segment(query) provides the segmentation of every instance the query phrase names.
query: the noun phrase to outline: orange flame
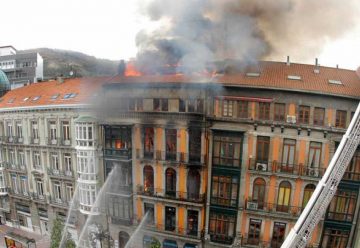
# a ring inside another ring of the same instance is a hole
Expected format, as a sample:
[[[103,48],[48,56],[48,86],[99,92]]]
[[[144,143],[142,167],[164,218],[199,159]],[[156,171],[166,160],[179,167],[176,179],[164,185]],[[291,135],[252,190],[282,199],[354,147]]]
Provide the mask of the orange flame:
[[[141,74],[137,69],[135,65],[134,61],[128,61],[126,65],[125,76],[141,76]]]

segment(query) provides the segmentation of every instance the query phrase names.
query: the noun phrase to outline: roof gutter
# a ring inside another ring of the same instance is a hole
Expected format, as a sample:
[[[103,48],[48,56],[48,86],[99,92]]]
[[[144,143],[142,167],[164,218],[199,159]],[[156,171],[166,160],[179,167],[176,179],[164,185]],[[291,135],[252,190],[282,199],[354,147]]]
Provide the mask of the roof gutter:
[[[64,108],[73,109],[90,106],[92,104],[63,104],[59,105],[48,105],[32,106],[18,107],[2,108],[1,107],[0,112],[19,111],[30,110],[37,110],[56,109],[60,109]]]

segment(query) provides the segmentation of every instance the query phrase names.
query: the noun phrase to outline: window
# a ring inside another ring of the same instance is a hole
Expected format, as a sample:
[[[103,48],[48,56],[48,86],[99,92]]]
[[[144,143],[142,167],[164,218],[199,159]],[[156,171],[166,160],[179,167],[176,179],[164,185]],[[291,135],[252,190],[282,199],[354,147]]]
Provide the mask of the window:
[[[96,180],[96,174],[97,172],[94,159],[95,155],[93,151],[78,151],[77,154],[78,168],[78,172],[80,179],[87,180]]]
[[[21,150],[19,150],[18,156],[19,154],[18,158],[19,164],[21,166],[25,166],[25,155],[23,151]]]
[[[257,142],[256,159],[256,163],[263,163],[267,164],[269,159],[269,149],[270,139],[269,137],[259,136],[257,138]]]
[[[241,165],[242,142],[242,136],[236,133],[219,133],[214,135],[213,162],[214,166],[225,166],[240,167]]]
[[[360,181],[360,148],[358,148],[354,154],[354,155],[346,170],[344,175],[343,178],[345,180]]]
[[[285,121],[285,104],[283,103],[275,103],[274,106],[274,120],[277,121]]]
[[[44,194],[44,189],[43,182],[39,179],[37,180],[36,181],[36,189],[39,196],[43,196]]]
[[[16,164],[15,151],[13,150],[9,150],[9,161],[11,165],[15,165]]]
[[[167,129],[165,130],[166,140],[166,160],[176,160],[177,144],[177,130],[175,129]]]
[[[88,206],[92,206],[94,204],[96,197],[96,185],[92,185],[80,183],[79,186],[80,204]]]
[[[77,145],[82,146],[93,146],[94,144],[94,133],[93,135],[94,125],[91,123],[77,123],[76,126],[76,135]]]
[[[185,112],[186,110],[186,104],[185,100],[181,99],[179,99],[179,112]]]
[[[273,231],[273,233],[271,241],[271,247],[274,248],[280,248],[284,240],[286,227],[286,223],[274,222]]]
[[[33,163],[34,169],[41,170],[42,170],[41,163],[41,161],[40,152],[36,152],[36,150],[33,154]]]
[[[37,96],[33,97],[32,101],[36,101],[40,99],[41,96]]]
[[[342,110],[337,110],[336,113],[336,119],[335,126],[338,128],[346,128],[346,122],[347,112]]]
[[[278,191],[277,207],[277,211],[282,212],[288,212],[290,208],[289,205],[290,205],[291,189],[291,185],[289,182],[285,181],[284,181],[280,183]]]
[[[189,100],[188,101],[188,112],[195,112],[196,110],[196,101],[195,99],[191,99]]]
[[[356,210],[357,195],[357,191],[348,190],[342,189],[338,189],[335,195],[330,203],[329,208],[327,214],[327,219],[346,222],[352,222],[354,218],[355,208]]]
[[[25,176],[20,176],[20,185],[21,191],[24,195],[28,195],[28,190],[27,181],[27,177]]]
[[[322,126],[324,125],[325,115],[325,109],[323,108],[315,107],[314,110],[314,125]]]
[[[147,158],[153,158],[154,150],[154,128],[153,128],[148,127],[144,128],[144,143],[143,141],[144,147],[144,157]]]
[[[156,222],[153,221],[155,220],[154,215],[154,204],[146,203],[144,203],[144,211],[146,215],[147,213],[147,223],[148,225],[152,225]]]
[[[238,113],[238,118],[248,118],[248,101],[237,101]]]
[[[263,209],[265,200],[265,194],[266,184],[265,180],[261,178],[256,178],[253,185],[252,200],[252,202],[256,202],[257,204],[257,209]]]
[[[198,170],[194,169],[190,169],[188,172],[187,183],[187,198],[189,199],[198,200],[199,198],[201,178],[199,173]]]
[[[262,221],[259,219],[254,219],[250,218],[249,224],[248,237],[247,243],[251,245],[259,245],[261,228]]]
[[[170,168],[168,168],[165,173],[166,175],[166,187],[165,192],[167,196],[170,196],[175,197],[176,195],[176,171],[174,169]]]
[[[13,137],[13,128],[12,123],[13,122],[9,121],[5,124],[8,124],[6,125],[7,129],[7,136],[9,137]]]
[[[312,184],[308,184],[305,188],[304,190],[304,194],[303,199],[302,207],[305,208],[311,197],[311,196],[313,193],[316,187]]]
[[[210,214],[209,231],[211,239],[211,241],[224,243],[228,244],[232,243],[235,232],[235,222],[236,218],[235,215],[226,214],[220,213],[214,212],[216,211],[211,211]]]
[[[198,213],[200,212],[193,210],[188,210],[187,213],[187,235],[196,236],[198,235]]]
[[[230,100],[223,100],[222,116],[227,117],[232,117],[233,115],[233,107],[234,101]]]
[[[70,140],[70,126],[69,121],[62,121],[62,130],[63,140],[65,141]]]
[[[64,162],[65,172],[72,172],[72,168],[71,153],[64,153]]]
[[[17,122],[16,125],[16,134],[18,138],[22,138],[23,137],[22,126],[21,122]]]
[[[168,99],[163,98],[162,100],[161,98],[161,111],[168,111]]]
[[[17,178],[16,174],[11,174],[11,180],[12,188],[14,192],[15,193],[17,193],[15,194],[19,193],[19,189],[18,185]]]
[[[126,126],[116,126],[118,127],[112,126],[114,127],[106,127],[105,130],[105,148],[110,150],[110,154],[108,155],[113,155],[120,154],[118,155],[125,154],[120,152],[118,153],[115,152],[117,151],[111,152],[111,150],[129,150],[130,152],[131,144],[131,131],[130,127]]]
[[[57,134],[56,136],[57,132],[56,125],[56,121],[51,121],[49,122],[50,134],[50,140],[52,141],[57,139]]]
[[[318,168],[320,167],[321,159],[321,155],[322,143],[316,142],[310,142],[309,152],[308,167],[313,168]]]
[[[284,139],[283,147],[282,162],[280,168],[281,171],[284,172],[288,172],[293,173],[294,169],[295,154],[296,148],[296,140],[290,139]]]
[[[135,111],[136,107],[135,99],[131,98],[129,100],[129,111]]]
[[[32,130],[32,137],[35,143],[36,138],[37,139],[39,139],[39,136],[38,125],[37,121],[33,121],[31,122]]]
[[[266,102],[259,102],[259,107],[258,118],[261,120],[269,120],[270,118],[270,103]]]
[[[310,107],[309,106],[305,106],[301,105],[299,106],[298,123],[303,124],[309,124],[310,111]]]
[[[154,191],[154,172],[152,167],[148,165],[144,167],[143,172],[143,177],[144,183],[143,181],[144,187],[144,192],[147,193],[153,193]]]
[[[51,96],[51,100],[56,100],[59,96],[61,94],[55,94]]]
[[[61,201],[61,187],[60,183],[54,183],[54,189],[53,187],[54,191],[54,199],[57,201]]]
[[[196,109],[197,107],[196,111],[199,113],[202,113],[204,110],[204,103],[203,99],[197,99],[196,102]]]
[[[60,167],[59,163],[58,154],[56,153],[52,153],[51,152],[50,157],[51,168],[55,171],[59,173]]]
[[[73,186],[71,184],[67,184],[66,187],[66,201],[69,202],[72,200],[74,191]]]
[[[165,206],[165,230],[168,231],[175,231],[176,227],[176,208],[172,207]]]
[[[156,111],[160,111],[160,99],[156,98],[154,99],[153,100],[153,110]]]
[[[323,239],[322,241],[321,248],[346,248],[349,238],[349,231],[345,230],[334,229],[326,227],[324,231]]]
[[[189,161],[192,162],[202,162],[200,161],[201,159],[201,130],[199,129],[191,128],[193,129],[189,129]]]
[[[217,175],[213,175],[212,178],[212,187],[211,204],[236,207],[237,205],[237,198],[238,192],[239,180],[237,176],[229,176]]]

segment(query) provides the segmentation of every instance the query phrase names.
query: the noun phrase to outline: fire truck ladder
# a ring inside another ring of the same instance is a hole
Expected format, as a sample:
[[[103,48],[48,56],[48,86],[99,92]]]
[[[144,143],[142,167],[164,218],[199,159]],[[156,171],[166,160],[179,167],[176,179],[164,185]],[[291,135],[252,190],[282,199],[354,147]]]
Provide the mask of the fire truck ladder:
[[[336,192],[338,185],[342,178],[360,142],[360,119],[359,115],[360,109],[360,104],[359,104],[353,118],[334,155],[324,175],[318,184],[304,210],[282,245],[281,248],[304,248],[311,237],[315,227],[326,212],[326,210]]]

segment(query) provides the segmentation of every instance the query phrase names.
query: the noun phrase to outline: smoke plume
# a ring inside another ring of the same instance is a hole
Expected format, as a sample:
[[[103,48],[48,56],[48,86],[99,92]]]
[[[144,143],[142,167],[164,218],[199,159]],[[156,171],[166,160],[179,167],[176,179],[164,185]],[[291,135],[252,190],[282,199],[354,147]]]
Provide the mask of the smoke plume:
[[[301,59],[313,58],[320,53],[322,48],[327,41],[340,37],[354,26],[359,8],[358,0],[348,0],[344,2],[337,0],[202,0],[183,0],[179,1],[163,0],[153,0],[149,2],[142,2],[142,12],[152,21],[160,23],[160,27],[154,30],[143,30],[138,33],[136,40],[138,48],[137,65],[140,70],[146,73],[159,73],[163,65],[181,65],[182,70],[191,70],[200,71],[206,69],[208,62],[227,59],[235,59],[247,63],[254,63],[260,59],[273,58],[280,56],[291,55]]]

